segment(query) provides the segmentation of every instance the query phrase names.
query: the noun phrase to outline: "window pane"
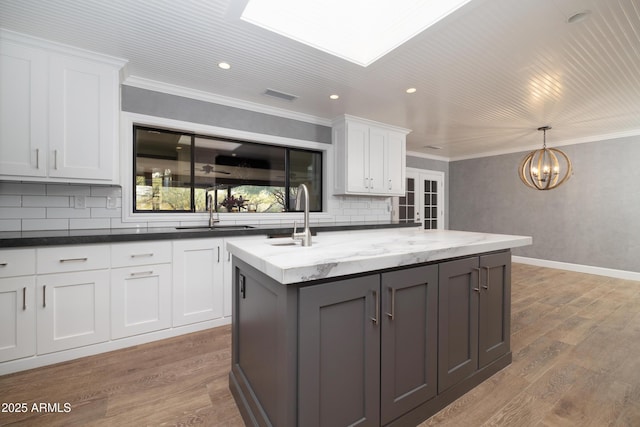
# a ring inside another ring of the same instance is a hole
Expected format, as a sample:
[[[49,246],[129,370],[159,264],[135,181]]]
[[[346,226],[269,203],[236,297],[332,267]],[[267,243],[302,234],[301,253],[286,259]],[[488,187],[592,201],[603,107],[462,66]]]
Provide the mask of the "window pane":
[[[295,210],[295,198],[297,194],[297,189],[300,184],[305,184],[309,190],[310,207],[310,211],[318,212],[322,210],[322,158],[321,153],[301,150],[289,149],[289,158],[290,204],[290,211]]]
[[[135,211],[189,211],[191,207],[190,174],[190,152],[191,136],[177,132],[166,131],[141,128],[135,128],[134,139],[136,160],[135,169]]]
[[[195,162],[196,188],[211,190],[216,202],[215,206],[219,211],[236,212],[280,212],[284,211],[283,198],[285,183],[285,158],[286,148],[215,138],[197,136],[195,140]],[[196,203],[197,211],[201,204]]]

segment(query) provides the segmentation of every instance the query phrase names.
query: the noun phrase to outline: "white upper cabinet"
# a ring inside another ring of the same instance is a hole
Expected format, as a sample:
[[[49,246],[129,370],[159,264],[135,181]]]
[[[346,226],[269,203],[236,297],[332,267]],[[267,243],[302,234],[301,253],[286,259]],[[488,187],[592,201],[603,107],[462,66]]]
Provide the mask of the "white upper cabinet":
[[[0,101],[0,178],[10,180],[103,183],[117,183],[119,93],[119,72],[126,61],[51,43],[12,32],[1,30],[0,35],[0,89],[3,94]]]
[[[334,181],[334,194],[367,195],[392,196],[404,194],[406,161],[406,135],[410,130],[390,126],[350,116],[344,116],[333,121],[333,139],[335,160]]]

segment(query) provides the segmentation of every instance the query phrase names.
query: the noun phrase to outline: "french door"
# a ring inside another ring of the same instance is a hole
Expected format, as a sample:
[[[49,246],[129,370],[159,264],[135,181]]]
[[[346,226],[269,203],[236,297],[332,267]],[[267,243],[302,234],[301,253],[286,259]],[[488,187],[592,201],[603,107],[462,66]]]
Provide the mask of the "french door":
[[[400,222],[411,222],[420,223],[424,229],[444,229],[444,172],[428,171],[408,168],[406,175],[407,182],[405,196],[399,197],[396,211],[398,215],[397,220]]]

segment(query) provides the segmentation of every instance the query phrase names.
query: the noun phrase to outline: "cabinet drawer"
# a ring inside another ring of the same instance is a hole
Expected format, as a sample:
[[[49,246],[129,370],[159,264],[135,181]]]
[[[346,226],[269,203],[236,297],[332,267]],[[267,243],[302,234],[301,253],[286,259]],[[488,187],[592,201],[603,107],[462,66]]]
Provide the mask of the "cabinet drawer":
[[[150,241],[152,242],[129,243],[115,244],[111,245],[111,267],[123,267],[167,263],[171,262],[171,241]]]
[[[4,250],[0,251],[0,277],[9,277],[35,274],[36,268],[35,257],[36,251],[35,249],[18,249],[14,250]]]
[[[84,246],[52,247],[43,248],[37,250],[37,274],[52,273],[56,273],[102,269],[109,268],[109,245],[82,245]]]

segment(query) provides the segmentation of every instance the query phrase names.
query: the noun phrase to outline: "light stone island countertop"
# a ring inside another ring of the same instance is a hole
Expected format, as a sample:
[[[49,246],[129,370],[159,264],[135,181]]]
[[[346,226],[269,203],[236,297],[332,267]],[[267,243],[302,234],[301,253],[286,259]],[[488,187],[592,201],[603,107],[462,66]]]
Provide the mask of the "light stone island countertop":
[[[398,267],[523,246],[532,245],[532,238],[527,236],[507,235],[445,230],[426,230],[416,227],[412,228],[319,233],[312,238],[312,247],[303,247],[298,244],[291,245],[293,239],[287,238],[270,239],[263,237],[246,237],[238,240],[230,239],[227,243],[228,250],[235,256],[284,285],[289,284]]]

